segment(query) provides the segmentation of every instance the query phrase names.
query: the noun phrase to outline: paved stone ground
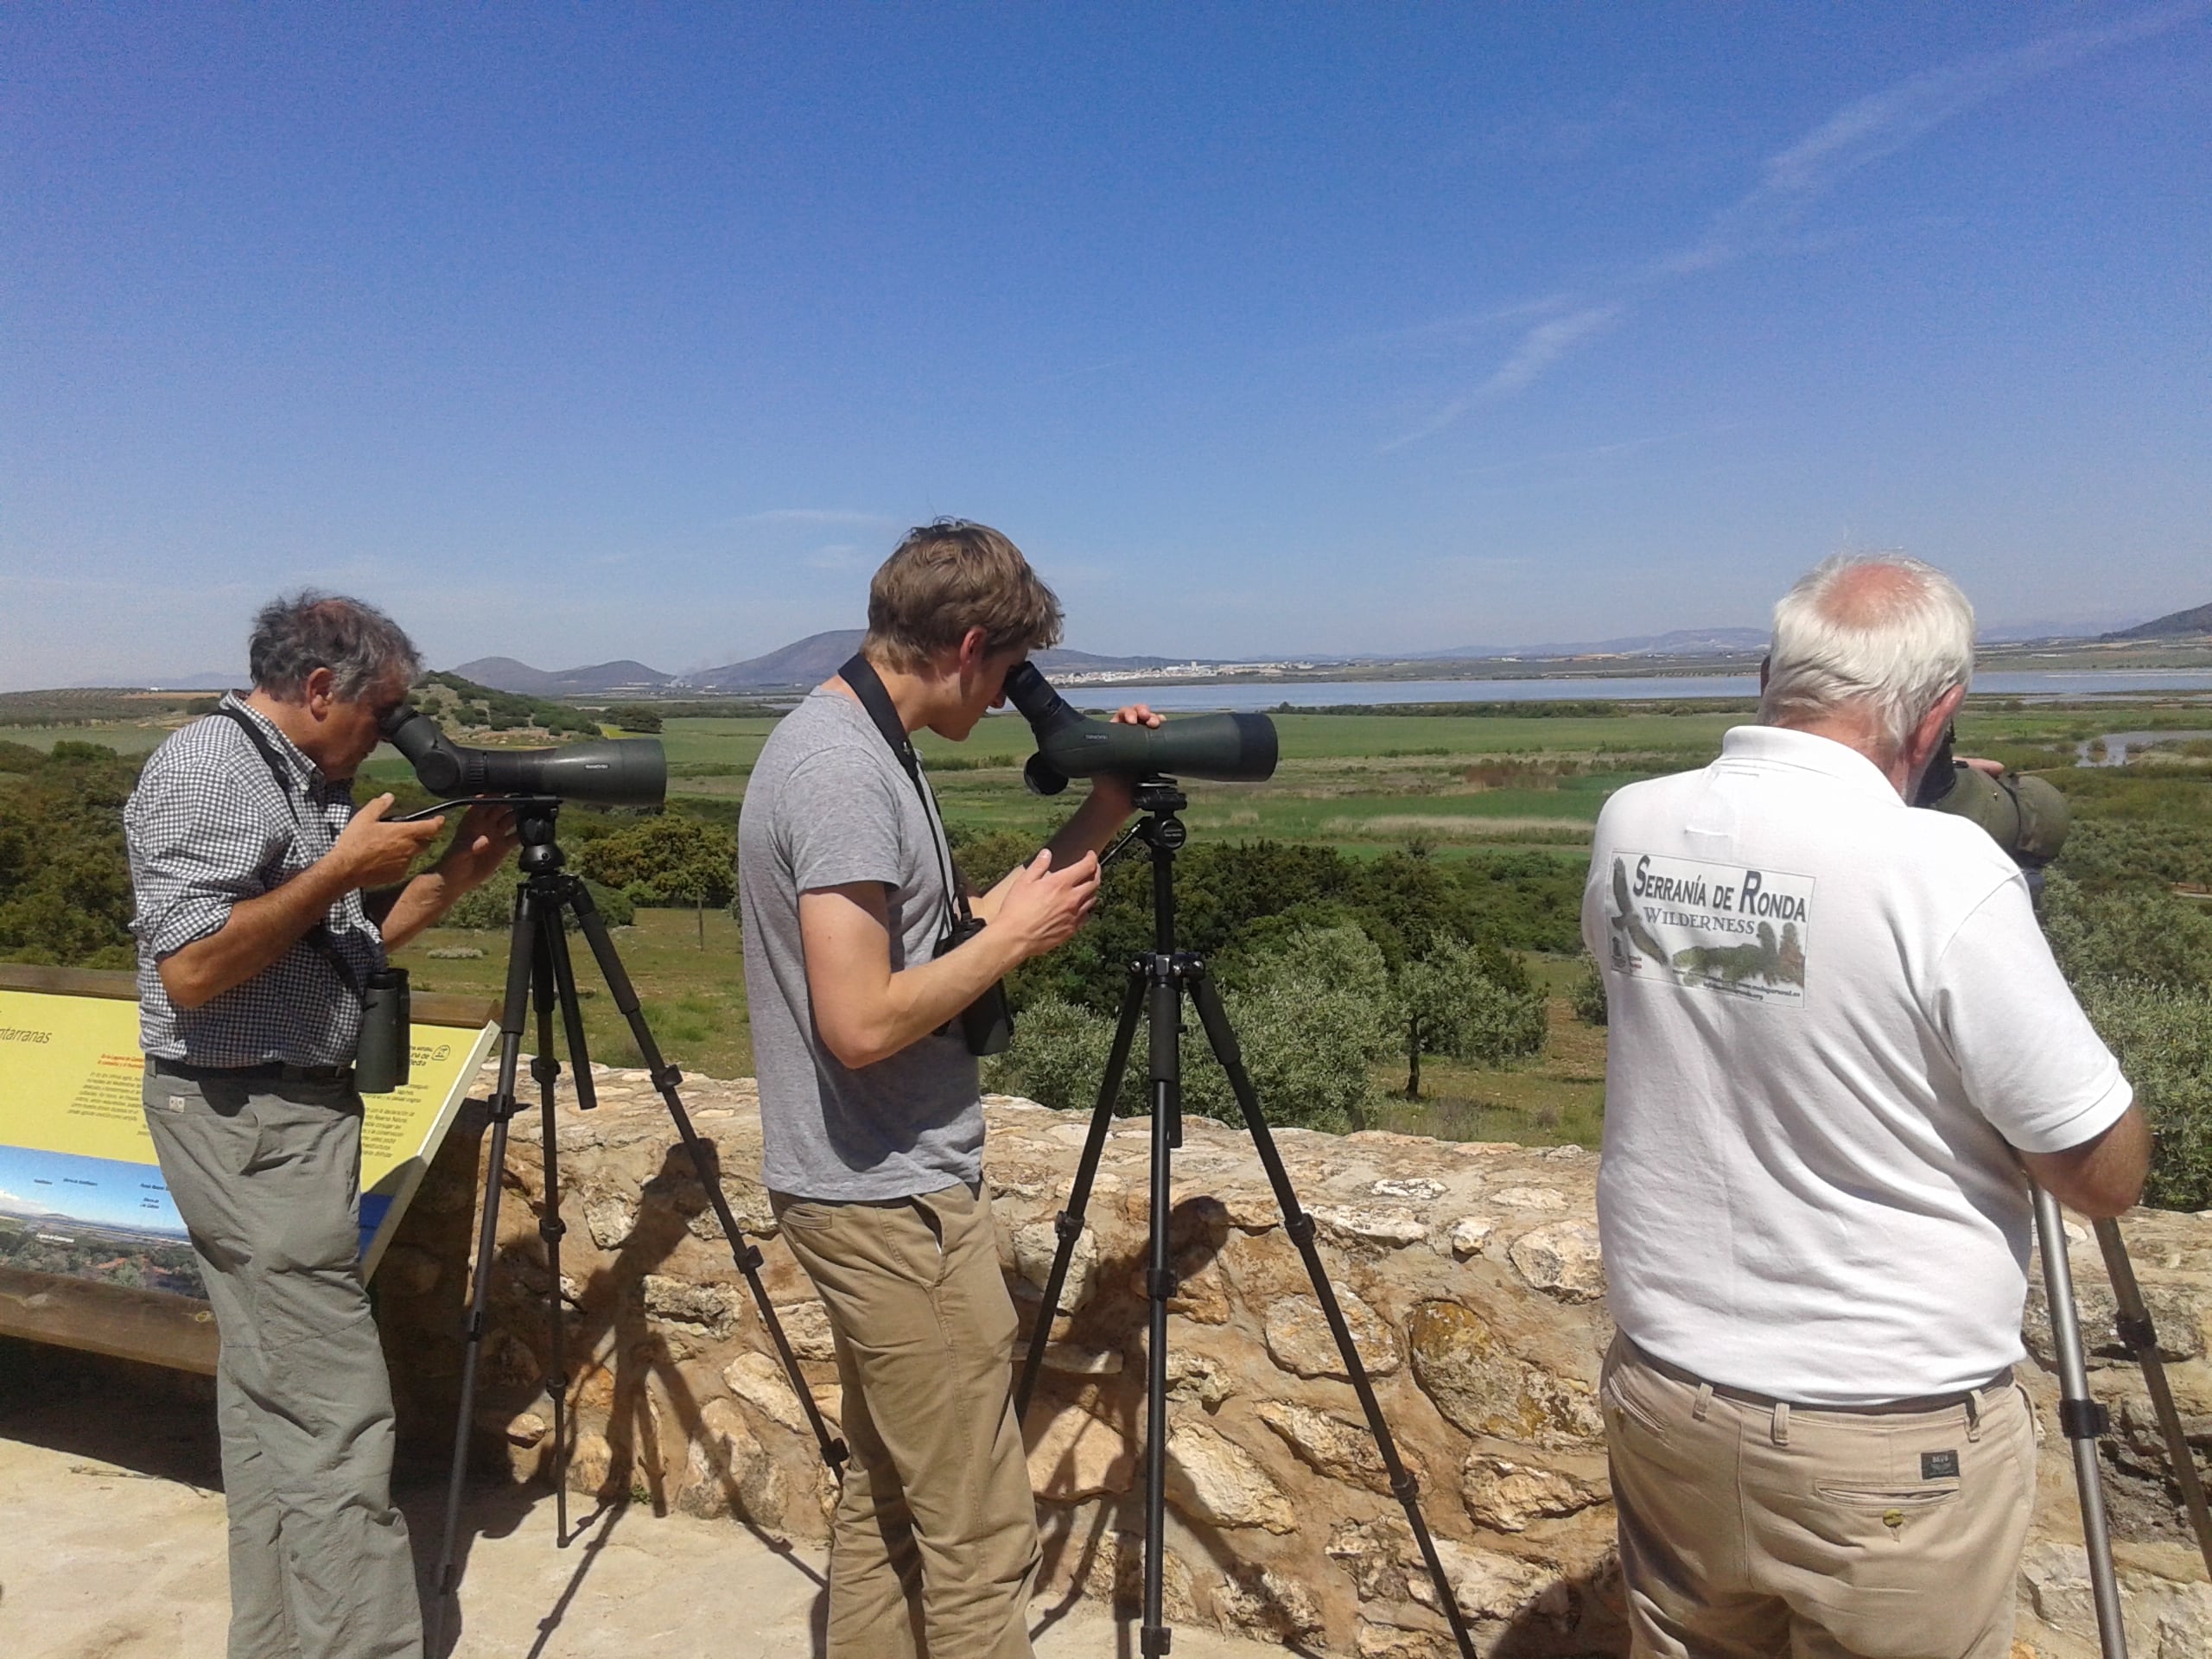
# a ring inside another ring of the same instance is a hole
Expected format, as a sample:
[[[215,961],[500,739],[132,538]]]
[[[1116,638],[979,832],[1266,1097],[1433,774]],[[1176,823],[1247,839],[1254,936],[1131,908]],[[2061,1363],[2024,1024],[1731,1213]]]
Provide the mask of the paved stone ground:
[[[0,1387],[0,1656],[18,1659],[220,1659],[227,1618],[224,1515],[210,1407],[168,1389],[131,1387],[127,1374],[91,1364]],[[451,1659],[804,1659],[818,1652],[823,1565],[817,1551],[779,1553],[737,1524],[655,1516],[641,1507],[571,1510],[575,1541],[558,1549],[550,1491],[480,1496],[467,1516],[474,1533],[461,1599],[464,1619]],[[1124,1659],[1136,1651],[1135,1632],[1085,1607],[1063,1612],[1040,1600],[1031,1618],[1040,1659]],[[443,1487],[429,1470],[401,1488],[425,1571],[437,1548]],[[1279,1659],[1282,1650],[1190,1627],[1175,1631],[1177,1659]]]

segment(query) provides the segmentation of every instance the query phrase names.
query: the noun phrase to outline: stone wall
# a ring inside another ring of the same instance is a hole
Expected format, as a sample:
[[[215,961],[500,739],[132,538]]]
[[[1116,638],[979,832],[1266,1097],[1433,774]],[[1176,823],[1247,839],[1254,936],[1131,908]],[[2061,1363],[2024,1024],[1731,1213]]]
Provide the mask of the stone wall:
[[[1290,1176],[1320,1228],[1325,1258],[1466,1613],[1488,1653],[1562,1656],[1625,1651],[1596,1381],[1611,1333],[1592,1208],[1596,1158],[1585,1151],[1281,1131]],[[1449,1652],[1448,1636],[1298,1257],[1245,1137],[1194,1117],[1177,1160],[1172,1230],[1183,1287],[1171,1311],[1167,1592],[1172,1618],[1275,1638],[1306,1650],[1412,1659]],[[605,1071],[596,1114],[562,1110],[563,1283],[575,1419],[569,1479],[576,1490],[818,1541],[834,1489],[664,1108],[639,1071]],[[1141,1528],[1147,1122],[1116,1124],[1026,1431],[1046,1549],[1045,1602],[1132,1595]],[[480,1422],[518,1476],[535,1478],[550,1463],[537,1119],[520,1117],[509,1153]],[[2122,1426],[2116,1496],[2137,1655],[2158,1659],[2212,1653],[2212,1586],[2157,1490],[2164,1457],[2133,1367],[2107,1366],[2096,1380]],[[1037,1316],[1060,1205],[1085,1131],[1082,1117],[993,1098],[987,1170],[1004,1268],[1027,1328]],[[693,1079],[684,1091],[698,1128],[716,1147],[725,1194],[767,1257],[765,1279],[821,1408],[835,1421],[839,1397],[824,1313],[779,1238],[759,1177],[760,1135],[753,1084]],[[2046,1433],[2037,1524],[2022,1578],[2022,1650],[2057,1659],[2094,1652],[2075,1504],[2049,1376],[2029,1378]],[[2128,1224],[2191,1427],[2212,1440],[2212,1218],[2152,1216]],[[404,1257],[420,1295],[451,1306],[458,1280]],[[2085,1229],[2075,1269],[2085,1290],[2103,1279]],[[2031,1341],[2048,1361],[2048,1331],[2031,1309]],[[2084,1325],[2105,1328],[2092,1290]]]

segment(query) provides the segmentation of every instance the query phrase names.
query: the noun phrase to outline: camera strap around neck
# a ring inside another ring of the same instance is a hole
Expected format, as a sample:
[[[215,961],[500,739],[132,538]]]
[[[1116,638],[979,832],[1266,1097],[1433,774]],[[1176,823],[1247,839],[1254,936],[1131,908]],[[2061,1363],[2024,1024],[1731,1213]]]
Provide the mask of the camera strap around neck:
[[[293,776],[276,750],[251,715],[235,706],[221,705],[212,715],[234,721],[264,761],[292,816],[296,828],[304,835],[307,823],[296,795]],[[325,959],[356,1000],[367,1007],[366,991],[353,966],[339,949],[326,918],[318,920],[303,937],[303,941]]]
[[[861,652],[856,652],[838,670],[838,677],[852,690],[911,781],[933,833],[933,849],[938,854],[946,889],[948,915],[962,925],[972,920],[969,904],[931,791],[925,783],[919,758],[893,702],[876,671]]]

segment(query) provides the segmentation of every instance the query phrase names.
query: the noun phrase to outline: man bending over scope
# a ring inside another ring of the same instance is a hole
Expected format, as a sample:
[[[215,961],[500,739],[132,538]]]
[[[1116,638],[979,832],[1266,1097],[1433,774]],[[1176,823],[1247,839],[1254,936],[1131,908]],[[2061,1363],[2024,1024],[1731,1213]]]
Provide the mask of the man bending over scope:
[[[1068,940],[1094,905],[1100,874],[1096,854],[1132,811],[1130,779],[1101,774],[1088,799],[1034,861],[972,901],[963,891],[909,736],[924,728],[957,742],[1001,702],[1008,671],[1059,637],[1059,604],[1005,536],[979,524],[945,520],[911,532],[873,578],[862,651],[777,725],[753,771],[739,835],[747,983],[763,1120],[765,1175],[785,1236],[827,1306],[842,1390],[842,1428],[853,1453],[831,1529],[829,1659],[912,1659],[917,1624],[931,1659],[1016,1659],[1031,1652],[1025,1618],[1039,1550],[1024,1449],[1011,1406],[1016,1316],[1000,1272],[981,1165],[983,1129],[976,1056],[1004,1046],[1001,976]],[[1159,717],[1137,705],[1114,718],[1155,726]]]

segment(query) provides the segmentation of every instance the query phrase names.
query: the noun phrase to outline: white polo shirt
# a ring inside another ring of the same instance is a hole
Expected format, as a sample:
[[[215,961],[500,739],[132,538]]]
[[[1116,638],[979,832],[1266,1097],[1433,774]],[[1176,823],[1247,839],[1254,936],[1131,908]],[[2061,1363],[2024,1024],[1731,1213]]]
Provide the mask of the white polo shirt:
[[[2032,1216],[2027,1185],[2010,1148],[2056,1152],[2090,1141],[2125,1113],[2133,1093],[2056,967],[2018,870],[1981,829],[1960,817],[1908,808],[1872,762],[1837,741],[1777,728],[1732,729],[1712,766],[1621,789],[1600,815],[1583,909],[1583,937],[1601,965],[1609,999],[1609,1056],[1599,1215],[1613,1319],[1639,1347],[1706,1378],[1802,1403],[1852,1407],[1961,1389],[2018,1361]]]

